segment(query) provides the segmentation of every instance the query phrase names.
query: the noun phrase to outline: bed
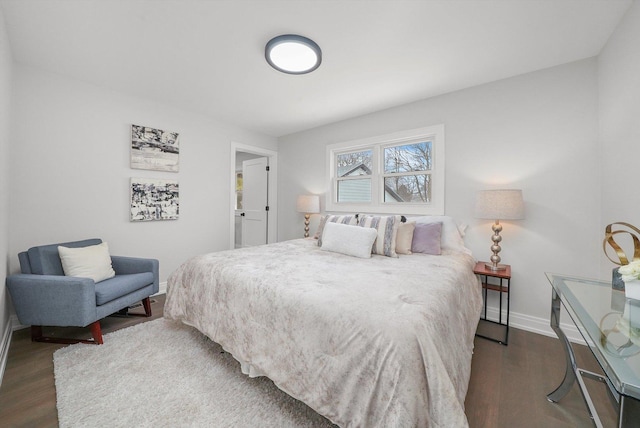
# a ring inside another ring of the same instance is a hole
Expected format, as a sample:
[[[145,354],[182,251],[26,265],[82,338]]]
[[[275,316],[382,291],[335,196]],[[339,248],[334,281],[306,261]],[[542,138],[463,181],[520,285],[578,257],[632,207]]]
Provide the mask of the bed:
[[[250,376],[267,376],[281,389],[341,427],[463,427],[468,425],[464,411],[464,402],[470,375],[474,336],[481,308],[481,286],[473,271],[474,259],[468,250],[443,248],[441,255],[416,254],[387,257],[381,255],[359,258],[324,250],[312,239],[298,239],[279,243],[200,255],[185,262],[169,277],[164,316],[194,327],[231,353],[241,364],[242,371]]]

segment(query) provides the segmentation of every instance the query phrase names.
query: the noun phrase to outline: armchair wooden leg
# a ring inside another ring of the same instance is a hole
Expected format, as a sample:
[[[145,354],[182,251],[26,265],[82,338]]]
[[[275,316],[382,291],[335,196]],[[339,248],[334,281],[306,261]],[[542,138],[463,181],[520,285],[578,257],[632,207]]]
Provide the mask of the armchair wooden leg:
[[[142,302],[144,309],[146,317],[151,317],[152,315],[150,298],[148,297],[144,299],[143,298]]]
[[[103,345],[103,339],[101,331],[100,321],[99,320],[89,325],[92,335],[93,340],[77,339],[63,338],[47,336],[44,336],[42,326],[31,326],[31,337],[32,341],[37,342],[69,344],[81,343]]]
[[[101,331],[100,321],[99,320],[89,325],[91,331],[94,342],[100,345],[103,344],[103,339]]]

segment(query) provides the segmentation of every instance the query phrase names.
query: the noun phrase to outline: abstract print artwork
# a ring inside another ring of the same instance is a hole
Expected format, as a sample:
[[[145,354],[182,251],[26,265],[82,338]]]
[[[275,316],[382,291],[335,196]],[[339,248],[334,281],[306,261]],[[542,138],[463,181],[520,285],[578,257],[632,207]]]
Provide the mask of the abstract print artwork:
[[[131,178],[131,197],[130,220],[135,221],[172,220],[178,219],[179,215],[179,185],[177,180],[138,178]]]
[[[131,150],[131,168],[174,172],[179,172],[179,134],[175,132],[164,131],[159,129],[136,125],[132,125]]]

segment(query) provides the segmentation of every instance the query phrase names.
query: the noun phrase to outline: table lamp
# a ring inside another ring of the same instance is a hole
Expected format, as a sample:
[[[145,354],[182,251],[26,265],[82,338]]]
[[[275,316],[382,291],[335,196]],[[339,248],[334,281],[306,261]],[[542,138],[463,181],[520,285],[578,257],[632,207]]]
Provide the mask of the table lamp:
[[[506,266],[500,264],[501,259],[498,254],[501,250],[500,243],[503,238],[499,235],[503,228],[499,220],[518,220],[524,218],[524,206],[522,190],[516,189],[502,189],[500,190],[489,190],[479,191],[476,196],[474,217],[481,219],[490,219],[496,221],[492,226],[493,233],[491,250],[493,254],[490,259],[492,263],[486,263],[486,268],[493,271],[506,270]]]
[[[305,214],[305,232],[304,236],[305,238],[309,237],[309,224],[310,214],[320,213],[319,200],[319,195],[300,195],[297,199],[297,211]]]

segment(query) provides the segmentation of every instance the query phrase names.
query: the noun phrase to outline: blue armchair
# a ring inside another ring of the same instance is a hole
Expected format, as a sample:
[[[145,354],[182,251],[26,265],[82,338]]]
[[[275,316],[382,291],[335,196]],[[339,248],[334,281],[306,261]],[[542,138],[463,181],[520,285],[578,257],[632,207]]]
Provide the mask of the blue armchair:
[[[93,279],[88,278],[65,276],[58,252],[58,246],[77,248],[101,244],[100,238],[34,247],[18,255],[22,273],[7,277],[6,283],[19,320],[23,325],[30,325],[32,340],[42,342],[73,343],[77,342],[103,344],[100,320],[133,304],[142,301],[146,317],[152,316],[149,296],[159,291],[159,261],[151,259],[111,256],[112,267],[116,274],[114,277],[95,283]],[[43,336],[42,326],[68,326],[83,327],[90,326],[93,340],[62,339]]]

